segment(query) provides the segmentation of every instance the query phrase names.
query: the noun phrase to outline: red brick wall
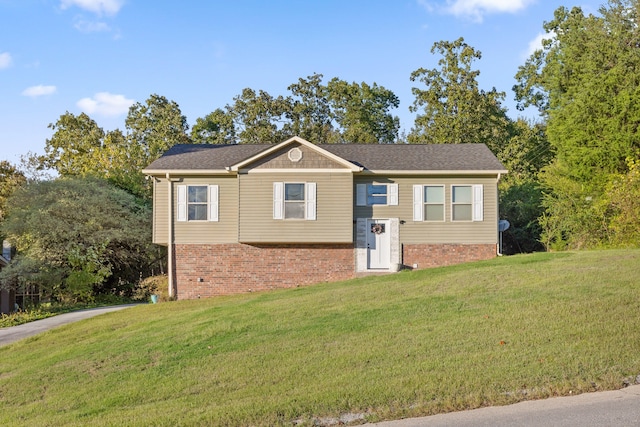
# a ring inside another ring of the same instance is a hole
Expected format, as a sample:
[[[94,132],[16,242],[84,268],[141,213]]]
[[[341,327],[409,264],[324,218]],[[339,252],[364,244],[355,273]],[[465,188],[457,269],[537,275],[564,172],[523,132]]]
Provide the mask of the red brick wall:
[[[349,244],[280,245],[206,244],[198,245],[174,245],[175,284],[178,299],[191,299],[292,287],[322,282],[343,280],[355,277],[355,252],[353,246]],[[425,268],[457,264],[465,262],[489,259],[496,256],[496,247],[492,244],[413,244],[403,246],[403,264],[411,268],[416,263],[420,269]]]
[[[327,281],[337,281],[355,277],[355,262],[353,244],[273,245],[220,244],[202,245],[192,245],[174,245],[176,292],[178,299],[190,299],[291,287]]]
[[[492,244],[408,244],[403,246],[403,264],[411,268],[416,263],[419,269],[433,267],[452,265],[466,262],[490,259],[496,257],[496,245]]]

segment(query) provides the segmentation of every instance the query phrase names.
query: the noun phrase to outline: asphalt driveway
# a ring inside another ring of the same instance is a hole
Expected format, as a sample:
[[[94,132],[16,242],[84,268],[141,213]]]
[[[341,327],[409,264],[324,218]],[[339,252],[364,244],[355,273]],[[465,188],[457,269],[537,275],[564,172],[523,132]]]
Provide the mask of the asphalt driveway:
[[[7,345],[17,341],[46,331],[66,324],[86,319],[106,313],[120,310],[132,307],[138,304],[129,304],[123,305],[94,308],[66,313],[16,326],[4,328],[0,328],[0,346]]]

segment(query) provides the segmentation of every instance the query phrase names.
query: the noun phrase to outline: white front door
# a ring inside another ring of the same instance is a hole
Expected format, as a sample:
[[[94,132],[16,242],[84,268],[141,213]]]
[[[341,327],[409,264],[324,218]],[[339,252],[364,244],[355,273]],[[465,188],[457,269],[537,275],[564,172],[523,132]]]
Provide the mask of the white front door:
[[[388,270],[390,267],[390,257],[391,253],[390,248],[391,244],[390,233],[390,220],[384,220],[368,219],[366,231],[367,233],[367,269],[373,269]]]

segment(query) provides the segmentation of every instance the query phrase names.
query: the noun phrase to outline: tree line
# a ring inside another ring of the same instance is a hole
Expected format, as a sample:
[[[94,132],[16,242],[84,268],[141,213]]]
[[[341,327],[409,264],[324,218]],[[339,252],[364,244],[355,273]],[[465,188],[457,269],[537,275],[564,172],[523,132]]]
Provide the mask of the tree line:
[[[130,107],[123,130],[105,131],[85,113],[77,115],[66,112],[50,127],[54,135],[46,141],[44,156],[26,156],[21,169],[4,161],[0,165],[0,233],[16,244],[19,254],[12,266],[0,274],[0,282],[15,284],[29,280],[43,282],[42,271],[48,272],[50,295],[67,293],[72,295],[125,288],[139,276],[162,270],[162,253],[150,246],[150,186],[140,171],[176,143],[215,144],[277,143],[296,135],[316,143],[485,143],[510,171],[500,182],[500,215],[513,225],[504,235],[505,252],[640,245],[640,36],[637,24],[639,0],[608,0],[597,15],[585,15],[579,7],[556,9],[552,20],[543,24],[546,34],[542,46],[519,67],[513,92],[519,108],[536,107],[539,119],[510,118],[503,104],[507,94],[494,88],[480,89],[474,62],[481,59],[481,53],[461,39],[435,42],[430,53],[439,59],[435,68],[415,70],[409,77],[415,84],[410,111],[417,115],[410,132],[400,134],[399,118],[391,112],[400,105],[397,95],[382,86],[332,78],[325,83],[323,74],[314,74],[289,85],[286,94],[274,96],[264,91],[246,88],[229,103],[196,120],[191,130],[177,103],[157,94]],[[110,219],[116,217],[137,230],[125,239]],[[26,179],[37,171],[50,170],[57,172],[56,180]],[[82,240],[92,232],[77,225],[83,221],[104,232],[101,238]],[[127,250],[138,269],[123,262]],[[67,237],[54,242],[48,232]],[[122,210],[110,211],[114,203]],[[57,198],[45,196],[55,191]],[[100,212],[109,212],[102,220]]]

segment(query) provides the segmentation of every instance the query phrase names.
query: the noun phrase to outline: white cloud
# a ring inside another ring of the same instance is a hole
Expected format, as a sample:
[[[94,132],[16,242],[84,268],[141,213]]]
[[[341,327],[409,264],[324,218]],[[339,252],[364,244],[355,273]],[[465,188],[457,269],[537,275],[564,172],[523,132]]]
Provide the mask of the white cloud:
[[[61,7],[63,10],[75,6],[87,11],[100,15],[104,14],[107,15],[116,15],[124,4],[124,0],[61,0]]]
[[[26,89],[22,92],[22,95],[34,98],[42,96],[54,94],[57,90],[56,86],[48,85],[47,86],[43,85],[36,85],[38,86],[33,86]]]
[[[527,53],[527,57],[531,56],[536,50],[542,49],[542,41],[546,36],[547,38],[546,34],[540,33],[534,38],[534,39],[529,42]]]
[[[456,16],[461,16],[470,18],[477,21],[482,21],[485,14],[496,13],[515,13],[526,8],[537,0],[447,0],[447,5],[445,11]]]
[[[530,57],[535,51],[543,48],[542,41],[545,39],[549,40],[555,38],[555,33],[539,33],[534,39],[529,42],[528,49],[526,53],[525,59]]]
[[[10,54],[11,53],[5,52],[4,53],[0,53],[0,69],[9,68],[12,64],[12,58]]]
[[[109,25],[103,22],[93,22],[79,19],[75,21],[74,27],[81,32],[85,33],[104,32],[108,32],[112,30]]]
[[[92,114],[94,113],[105,116],[116,116],[127,113],[129,108],[135,101],[131,99],[127,99],[122,95],[113,94],[106,92],[95,93],[94,98],[82,98],[77,102],[77,106],[82,109],[85,113]]]

